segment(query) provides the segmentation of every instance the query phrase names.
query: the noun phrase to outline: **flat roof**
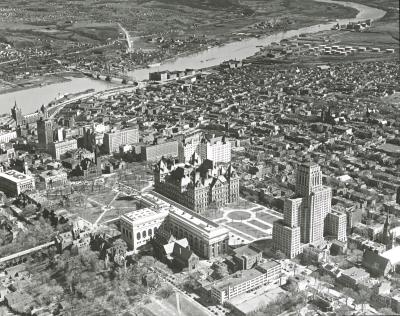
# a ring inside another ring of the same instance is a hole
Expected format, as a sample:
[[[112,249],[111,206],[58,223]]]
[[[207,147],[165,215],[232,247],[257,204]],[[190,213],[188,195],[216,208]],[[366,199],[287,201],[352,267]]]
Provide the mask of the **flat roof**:
[[[209,238],[213,238],[219,236],[223,234],[228,234],[229,230],[205,217],[192,211],[186,207],[152,190],[150,194],[146,193],[143,195],[148,199],[144,200],[152,204],[156,204],[166,209],[169,213],[170,218],[172,218],[177,221],[183,222],[183,223],[188,225],[196,231],[203,235],[205,235]]]
[[[267,270],[274,267],[282,265],[280,263],[280,262],[273,260],[269,260],[258,264],[258,266],[262,268]]]
[[[177,207],[171,206],[169,214],[177,220],[183,222],[196,229],[202,231],[200,232],[207,234],[211,238],[219,234],[228,233],[228,229],[225,228],[217,224],[212,222],[205,218],[193,212],[184,211],[184,210],[176,208]]]
[[[1,135],[12,134],[16,134],[16,131],[4,130],[0,130],[0,135],[3,136]]]
[[[0,177],[8,180],[14,182],[22,182],[26,180],[31,180],[34,178],[30,176],[22,173],[15,170],[8,170],[8,171],[1,173],[0,172]]]
[[[145,208],[143,209],[135,210],[128,213],[122,215],[121,218],[128,222],[132,223],[133,224],[136,222],[144,222],[148,220],[152,220],[155,217],[164,216],[169,213],[165,210],[158,211],[154,209],[149,208]]]
[[[251,280],[264,274],[260,271],[255,269],[251,269],[247,270],[242,270],[234,274],[233,274],[226,278],[213,285],[213,287],[219,290],[222,290],[227,287],[233,287],[237,285],[241,284],[247,281]]]
[[[236,256],[254,256],[260,253],[261,251],[262,250],[257,251],[248,245],[244,245],[244,246],[237,248],[232,251],[234,251]]]
[[[245,293],[239,296],[236,296],[228,301],[238,310],[245,314],[247,314],[271,303],[287,292],[278,286],[277,288],[272,289],[263,294]]]
[[[360,278],[369,276],[370,274],[363,269],[355,267],[353,267],[346,270],[343,270],[342,273],[343,274],[347,276],[353,277],[354,279],[358,279]]]

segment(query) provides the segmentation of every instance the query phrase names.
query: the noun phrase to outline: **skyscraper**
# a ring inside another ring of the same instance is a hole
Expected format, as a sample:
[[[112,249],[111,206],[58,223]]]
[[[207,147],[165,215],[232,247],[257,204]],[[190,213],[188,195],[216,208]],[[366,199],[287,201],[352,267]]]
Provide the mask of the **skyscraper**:
[[[313,192],[318,188],[322,187],[322,174],[319,165],[312,163],[305,163],[298,166],[296,177],[296,186],[295,190],[297,195],[303,197],[309,196]]]
[[[291,259],[303,251],[300,243],[305,244],[320,244],[324,239],[324,225],[327,214],[331,212],[331,188],[322,186],[322,173],[319,166],[313,163],[308,163],[299,165],[296,177],[296,189],[295,187],[296,196],[285,200],[284,209],[284,216],[283,220],[275,221],[273,227],[273,241],[274,249],[282,251]]]
[[[50,120],[43,120],[43,118],[41,118],[41,119],[37,121],[37,128],[38,138],[39,144],[41,148],[47,148],[49,143],[53,143],[53,128],[52,121]]]
[[[302,243],[318,243],[323,240],[324,228],[324,221],[327,215],[331,210],[331,188],[322,186],[322,173],[318,164],[312,163],[304,163],[306,164],[299,165],[296,180],[296,192],[303,200],[301,211],[301,224],[301,239]]]
[[[296,198],[292,199],[286,199],[284,206],[284,216],[283,220],[279,220],[274,222],[273,227],[273,231],[272,235],[273,241],[273,246],[275,250],[279,250],[283,252],[287,257],[291,259],[295,257],[301,253],[301,248],[300,239],[301,235],[300,226],[300,215],[302,200],[302,198]]]

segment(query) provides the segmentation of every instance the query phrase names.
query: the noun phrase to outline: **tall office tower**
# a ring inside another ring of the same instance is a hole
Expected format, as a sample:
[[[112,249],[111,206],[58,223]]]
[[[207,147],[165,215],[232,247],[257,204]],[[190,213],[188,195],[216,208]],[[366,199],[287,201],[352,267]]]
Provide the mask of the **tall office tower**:
[[[323,239],[325,218],[331,210],[331,197],[332,199],[331,188],[322,186],[322,173],[318,164],[310,163],[306,163],[299,165],[296,180],[296,193],[303,198],[303,202],[301,210],[301,239],[302,243],[320,243]]]
[[[331,211],[331,189],[322,185],[322,174],[320,168],[317,164],[303,164],[298,167],[296,182],[296,198],[285,199],[284,210],[284,216],[283,220],[275,221],[273,227],[273,241],[274,249],[283,251],[290,259],[302,252],[302,248],[300,242],[304,244],[318,244],[324,240],[324,232],[325,218]]]
[[[300,242],[301,241],[300,220],[300,213],[302,202],[302,198],[297,198],[293,199],[286,199],[284,206],[284,216],[283,220],[279,220],[274,222],[273,227],[273,231],[272,236],[274,249],[277,250],[282,251],[287,257],[291,259],[295,257],[300,254],[302,250]]]
[[[49,144],[53,142],[53,128],[52,121],[50,120],[43,120],[43,118],[41,118],[41,119],[37,121],[37,127],[38,139],[40,147],[45,148],[47,148]]]
[[[302,202],[303,202],[302,198],[292,198],[294,199],[289,199],[285,200],[284,207],[284,223],[290,227],[296,227],[300,226],[301,218],[300,219]]]
[[[110,154],[111,153],[120,151],[119,150],[120,146],[125,145],[133,144],[139,142],[139,130],[136,128],[126,128],[128,129],[119,130],[114,132],[106,133],[104,135],[103,143],[105,147],[106,153]]]
[[[400,185],[397,189],[396,201],[399,205],[400,203]]]
[[[296,177],[296,187],[295,189],[297,194],[302,197],[306,197],[310,195],[315,190],[322,187],[322,174],[319,165],[312,163],[305,163],[298,166]]]

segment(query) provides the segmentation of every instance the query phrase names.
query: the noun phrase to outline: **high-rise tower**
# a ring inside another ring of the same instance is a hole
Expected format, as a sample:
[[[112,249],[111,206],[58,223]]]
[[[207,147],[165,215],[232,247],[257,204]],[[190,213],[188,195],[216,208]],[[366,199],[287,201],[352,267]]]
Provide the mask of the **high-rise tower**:
[[[322,185],[322,173],[319,165],[313,163],[299,164],[296,179],[296,198],[285,199],[284,212],[284,219],[279,221],[274,222],[273,231],[273,242],[275,250],[282,250],[290,259],[302,252],[302,248],[300,244],[320,244],[324,239],[324,233],[325,219],[331,211],[331,197],[332,199],[331,189]]]
[[[47,148],[49,144],[53,142],[53,128],[52,121],[50,120],[43,120],[43,118],[41,118],[41,119],[37,121],[37,129],[39,145],[42,148]]]
[[[296,193],[303,198],[301,213],[301,241],[304,243],[318,243],[323,240],[324,226],[324,222],[327,215],[331,210],[331,188],[322,186],[322,173],[320,169],[320,166],[314,163],[306,163],[299,166],[296,179]]]

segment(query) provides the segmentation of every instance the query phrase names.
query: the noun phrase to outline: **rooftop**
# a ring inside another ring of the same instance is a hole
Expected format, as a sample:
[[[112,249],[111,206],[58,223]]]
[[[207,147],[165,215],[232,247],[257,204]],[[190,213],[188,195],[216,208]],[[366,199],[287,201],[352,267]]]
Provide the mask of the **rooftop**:
[[[154,209],[149,208],[145,208],[143,209],[135,210],[131,212],[125,214],[121,216],[121,219],[123,219],[128,222],[132,223],[146,221],[153,219],[155,217],[162,216],[166,216],[167,212],[164,210],[158,211]]]
[[[355,267],[353,267],[342,271],[342,274],[353,278],[354,279],[361,279],[370,276],[368,272],[367,272],[363,269]]]
[[[262,251],[255,251],[257,250],[247,245],[244,245],[244,246],[237,248],[232,251],[234,251],[236,256],[240,257],[241,256],[256,256],[257,254],[261,252]]]
[[[228,287],[233,287],[240,284],[258,277],[264,274],[260,271],[255,269],[252,269],[248,270],[244,270],[237,272],[222,280],[217,282],[213,287],[219,290],[222,290]]]
[[[0,178],[2,178],[6,179],[10,181],[16,182],[20,182],[33,179],[31,176],[27,175],[26,175],[15,170],[9,170],[3,173],[0,173]]]
[[[396,265],[396,264],[400,263],[400,245],[382,253],[381,256],[389,260],[392,265]]]
[[[277,266],[280,266],[281,265],[280,262],[273,260],[268,260],[258,264],[259,267],[266,270],[273,268]]]

